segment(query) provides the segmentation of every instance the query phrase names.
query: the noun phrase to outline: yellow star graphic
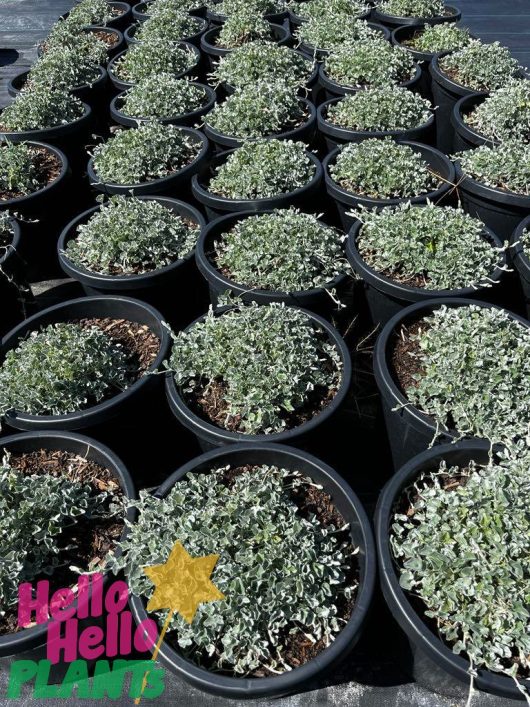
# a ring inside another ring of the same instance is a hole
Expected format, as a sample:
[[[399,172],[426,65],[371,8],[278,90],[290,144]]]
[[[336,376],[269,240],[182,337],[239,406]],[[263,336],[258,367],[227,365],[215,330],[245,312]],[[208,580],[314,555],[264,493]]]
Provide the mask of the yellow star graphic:
[[[157,588],[147,604],[147,611],[153,611],[167,609],[178,612],[187,622],[191,624],[198,608],[201,603],[225,599],[225,597],[212,582],[210,578],[220,555],[212,555],[195,558],[191,557],[180,542],[176,542],[168,558],[166,563],[142,568],[144,572]]]

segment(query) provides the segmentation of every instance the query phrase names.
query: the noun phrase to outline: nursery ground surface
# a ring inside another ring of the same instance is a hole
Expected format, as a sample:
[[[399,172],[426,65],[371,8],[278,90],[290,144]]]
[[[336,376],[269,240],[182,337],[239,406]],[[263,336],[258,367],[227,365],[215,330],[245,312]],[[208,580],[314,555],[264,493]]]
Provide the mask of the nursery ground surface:
[[[191,687],[167,672],[165,693],[154,704],[193,707],[227,704],[272,705],[279,707],[292,707],[317,705],[377,707],[438,707],[463,706],[467,697],[466,687],[453,697],[441,697],[410,681],[405,666],[410,657],[406,640],[393,621],[381,597],[377,595],[371,618],[355,651],[355,661],[348,662],[324,682],[307,686],[306,692],[278,700],[240,703],[207,695]],[[29,67],[36,58],[35,44],[46,36],[53,22],[73,5],[72,0],[0,0],[0,107],[8,102],[6,87],[8,79]],[[370,357],[366,355],[373,344],[373,339],[366,341],[354,355],[354,384],[360,393],[361,409],[350,410],[349,425],[355,417],[356,439],[349,438],[349,448],[359,475],[357,481],[368,480],[363,489],[353,484],[370,513],[375,500],[374,488],[381,485],[387,451],[374,434],[376,409],[373,399]],[[462,10],[463,21],[470,30],[485,41],[498,40],[510,48],[514,56],[525,66],[530,65],[530,0],[455,0],[454,4]],[[71,280],[63,279],[31,283],[35,301],[32,309],[42,309],[61,301],[83,295],[79,286]],[[42,700],[33,700],[29,694],[17,701],[5,699],[7,674],[0,671],[0,705],[42,705]],[[476,692],[471,707],[510,707],[514,702]],[[66,700],[46,699],[48,707],[64,706]],[[99,700],[99,704],[130,704],[126,697],[119,701]],[[87,700],[68,699],[66,704],[79,706],[88,704]],[[363,448],[368,451],[369,457],[361,457]],[[340,472],[340,460],[335,460]]]

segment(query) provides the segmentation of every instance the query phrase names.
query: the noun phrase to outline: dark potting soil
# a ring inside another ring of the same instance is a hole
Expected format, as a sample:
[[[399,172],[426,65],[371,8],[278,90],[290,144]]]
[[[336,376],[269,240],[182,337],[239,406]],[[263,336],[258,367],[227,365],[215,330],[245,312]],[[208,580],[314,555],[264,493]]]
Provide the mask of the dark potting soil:
[[[332,525],[341,530],[334,535],[339,542],[349,542],[348,549],[353,552],[345,519],[335,507],[329,494],[313,485],[302,485],[289,491],[290,498],[297,505],[299,515],[304,518],[315,517],[322,526],[327,528]],[[301,666],[313,659],[327,647],[326,638],[313,642],[307,636],[307,632],[298,626],[294,633],[289,632],[292,626],[286,628],[279,640],[279,645],[283,646],[281,653],[284,662],[292,668]],[[254,465],[245,465],[238,467],[229,467],[223,471],[222,482],[229,488],[233,488],[236,477],[249,473],[254,473],[260,468]],[[345,623],[350,619],[355,603],[355,595],[348,599],[342,594],[335,599],[338,610],[337,617]],[[345,586],[358,586],[359,578],[359,568],[356,561],[352,561],[345,570]],[[266,677],[274,674],[265,667],[254,670],[246,677],[255,678]],[[167,640],[179,651],[177,638],[174,632],[168,634]],[[207,668],[211,660],[205,655],[203,664]]]
[[[117,39],[115,34],[108,32],[104,30],[91,31],[91,33],[95,35],[98,39],[104,42],[107,46],[109,48],[113,47],[116,43]]]
[[[359,249],[359,253],[368,266],[381,275],[395,282],[412,287],[422,288],[426,288],[430,281],[430,280],[426,272],[412,275],[407,275],[400,272],[398,268],[391,270],[389,267],[383,270],[379,270],[374,267],[370,261],[370,257],[374,255],[373,251]]]
[[[152,364],[158,354],[160,347],[160,340],[147,326],[123,319],[101,318],[84,318],[73,322],[85,327],[96,326],[107,334],[121,343],[130,353],[133,357],[137,367],[136,378],[140,378]]]
[[[34,157],[34,160],[37,171],[37,177],[39,184],[32,192],[22,192],[14,190],[8,191],[0,191],[0,202],[25,196],[45,187],[56,179],[61,172],[62,164],[55,154],[43,148],[36,148],[30,147],[30,151]],[[4,129],[0,123],[0,130]]]
[[[425,331],[427,327],[424,321],[420,320],[407,325],[403,325],[398,334],[396,332],[391,361],[396,380],[403,394],[406,395],[406,391],[411,388],[417,387],[418,383],[414,376],[422,373],[422,366],[419,360],[418,356],[420,349],[419,340],[413,340],[421,330]]]
[[[62,543],[69,548],[64,550],[59,555],[60,566],[50,575],[42,575],[35,578],[33,584],[43,579],[50,581],[50,595],[59,588],[72,587],[76,585],[78,575],[69,569],[70,566],[93,570],[102,565],[106,556],[115,546],[123,530],[124,522],[116,517],[91,519],[82,516],[75,519],[75,524],[69,527],[55,539],[55,543]],[[8,463],[10,467],[25,475],[41,475],[48,474],[54,477],[64,476],[74,482],[91,485],[94,493],[108,492],[119,498],[123,497],[123,493],[115,478],[109,470],[92,461],[78,455],[62,450],[53,451],[41,449],[33,452],[18,454],[10,454]],[[17,617],[18,610],[16,606],[8,610],[4,616],[0,617],[0,636],[18,632]]]

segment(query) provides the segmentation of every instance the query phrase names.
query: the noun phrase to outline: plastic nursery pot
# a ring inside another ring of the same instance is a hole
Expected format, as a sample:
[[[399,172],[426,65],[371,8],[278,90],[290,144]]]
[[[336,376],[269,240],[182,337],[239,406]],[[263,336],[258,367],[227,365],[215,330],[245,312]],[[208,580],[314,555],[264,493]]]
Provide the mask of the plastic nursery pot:
[[[527,317],[530,319],[530,259],[523,247],[521,240],[523,233],[530,228],[530,216],[529,216],[521,222],[514,231],[510,241],[511,247],[511,256],[521,284],[525,300]]]
[[[357,241],[363,224],[356,220],[350,231],[346,244],[346,255],[353,270],[362,278],[368,305],[373,323],[382,326],[404,308],[412,304],[429,300],[448,297],[477,299],[497,302],[498,295],[503,294],[498,290],[503,288],[501,283],[505,273],[502,268],[506,266],[506,257],[504,253],[499,253],[499,260],[497,266],[487,277],[496,284],[488,287],[468,287],[451,290],[437,290],[410,286],[391,279],[370,267],[362,257],[357,246]],[[502,242],[490,229],[484,228],[483,237],[495,248],[502,248]]]
[[[417,682],[428,689],[448,696],[465,698],[469,691],[470,678],[469,673],[470,662],[461,655],[453,653],[452,649],[426,624],[427,619],[417,607],[422,603],[400,587],[398,570],[390,549],[390,533],[396,506],[406,489],[416,481],[422,472],[437,470],[441,462],[446,460],[448,468],[454,464],[464,468],[472,460],[480,464],[487,464],[490,451],[490,443],[472,440],[438,446],[415,457],[402,467],[386,485],[379,499],[375,515],[375,528],[381,587],[386,601],[395,619],[407,636],[412,647],[412,664],[407,667]],[[497,696],[514,699],[523,699],[513,679],[505,675],[479,668],[473,680],[474,687]],[[520,680],[527,692],[530,688],[530,681]]]
[[[65,227],[59,238],[57,248],[60,265],[66,275],[81,283],[86,295],[116,294],[124,296],[133,296],[157,308],[172,325],[188,323],[204,309],[204,301],[195,302],[198,298],[203,284],[195,264],[193,250],[184,258],[164,267],[143,274],[115,275],[108,275],[96,273],[75,264],[69,259],[65,249],[68,243],[76,238],[77,227],[86,223],[101,207],[96,206],[79,215]],[[155,200],[179,216],[198,225],[202,231],[206,224],[204,217],[197,209],[181,201],[165,197],[150,197],[142,196],[140,200]],[[177,301],[182,304],[176,306]]]
[[[111,58],[124,49],[124,34],[118,29],[106,26],[94,25],[88,25],[82,29],[86,33],[105,35],[105,39],[101,38],[107,45],[107,54],[109,58]],[[39,58],[44,55],[46,50],[45,47],[46,43],[44,40],[37,48],[37,54]],[[10,84],[8,84],[8,91],[10,91]]]
[[[458,195],[464,210],[480,219],[490,228],[494,231],[501,240],[508,240],[516,227],[530,212],[530,195],[518,194],[502,189],[488,186],[464,174],[457,159],[455,163],[456,180]]]
[[[37,452],[43,449],[50,451],[63,451],[76,454],[107,469],[120,486],[125,498],[132,499],[136,497],[135,487],[127,469],[119,458],[106,446],[89,437],[71,432],[46,430],[42,432],[38,431],[23,433],[4,437],[0,442],[0,449],[2,456],[7,452],[18,454]],[[9,671],[10,664],[15,660],[27,660],[38,661],[47,659],[47,623],[24,628],[13,634],[0,635],[0,670]],[[49,682],[54,683],[61,682],[70,664],[62,662],[51,666]],[[96,625],[100,620],[103,626],[103,618],[81,621],[80,631],[90,625]],[[103,578],[104,586],[108,580],[108,575]],[[132,518],[131,512],[127,517]]]
[[[8,221],[13,234],[11,241],[7,246],[0,247],[0,300],[2,304],[0,311],[0,336],[2,336],[24,318],[23,293],[20,288],[20,282],[23,278],[24,266],[19,253],[21,246],[21,227],[15,218],[11,217]]]
[[[82,84],[71,89],[70,93],[91,106],[96,107],[100,106],[104,96],[108,78],[106,70],[101,66],[98,67],[99,74],[98,78],[91,84]],[[8,83],[8,92],[10,96],[15,97],[19,94],[24,87],[28,78],[29,69],[12,78]],[[105,27],[101,29],[105,32]]]
[[[125,90],[134,85],[134,82],[125,81],[119,78],[116,73],[115,70],[116,63],[124,56],[127,50],[125,50],[114,57],[109,63],[107,67],[107,70],[109,78],[114,87],[120,92]],[[199,63],[201,58],[199,50],[195,46],[188,42],[183,41],[175,43],[175,47],[178,47],[190,50],[195,55],[195,61],[193,65],[181,72],[174,74],[174,78],[181,78],[186,76],[190,76],[197,72]]]
[[[264,136],[264,137],[272,139],[303,141],[306,144],[311,144],[316,128],[316,109],[312,102],[300,97],[300,102],[303,106],[307,117],[302,124],[290,130]],[[239,147],[246,141],[246,140],[222,134],[209,125],[206,118],[204,128],[204,132],[208,139],[215,145],[216,149],[220,152]]]
[[[199,47],[201,43],[201,38],[208,27],[208,21],[203,18],[195,18],[201,21],[200,29],[192,35],[180,37],[179,41],[190,43],[197,47]],[[128,45],[141,43],[142,40],[138,40],[136,37],[137,30],[141,24],[131,24],[124,34],[125,40]]]
[[[347,284],[351,278],[346,273],[338,276],[327,284],[327,288],[321,287],[303,291],[282,292],[256,288],[235,282],[222,274],[215,264],[214,245],[216,241],[222,240],[222,235],[231,230],[238,222],[255,215],[254,211],[246,211],[221,217],[211,222],[202,233],[198,241],[195,253],[196,262],[199,270],[208,283],[210,294],[210,299],[214,307],[218,306],[219,296],[228,291],[246,302],[256,301],[260,304],[269,304],[273,302],[282,302],[287,305],[301,307],[328,318],[338,308],[327,291],[331,288],[339,293],[345,289]],[[273,211],[267,211],[262,213],[273,213]]]
[[[216,43],[222,26],[214,26],[206,31],[200,38],[200,48],[202,52],[207,58],[209,63],[210,69],[213,69],[219,58],[232,52],[234,50],[222,47]],[[289,32],[285,27],[275,24],[270,24],[271,40],[282,46],[291,44],[291,36]]]
[[[92,186],[99,191],[108,194],[132,194],[136,196],[145,195],[166,195],[180,193],[188,187],[190,179],[208,160],[209,144],[207,138],[198,130],[188,127],[180,127],[187,135],[195,137],[202,147],[197,156],[186,166],[168,176],[136,184],[126,185],[104,182],[100,180],[94,168],[94,158],[90,159],[87,166],[88,177]]]
[[[329,77],[325,70],[325,62],[318,66],[318,80],[319,84],[325,93],[325,100],[329,100],[334,98],[356,93],[365,87],[357,87],[339,84]],[[414,76],[410,79],[399,83],[396,85],[412,90],[416,90],[421,79],[421,70],[419,66],[414,67]]]
[[[212,110],[216,102],[216,92],[208,85],[196,82],[189,82],[204,91],[204,102],[202,107],[197,110],[179,115],[160,118],[157,119],[159,123],[185,126],[192,126],[198,124],[207,113]],[[124,114],[121,109],[127,92],[123,91],[112,99],[110,106],[110,111],[111,119],[116,123],[129,127],[135,127],[142,123],[151,122],[152,119],[141,117],[132,117]]]
[[[373,209],[379,209],[386,206],[396,206],[402,203],[425,204],[428,200],[438,204],[447,202],[454,187],[455,175],[455,169],[449,158],[434,148],[417,142],[407,141],[400,141],[402,145],[407,145],[420,154],[427,164],[430,171],[441,177],[442,182],[440,187],[433,191],[412,197],[385,199],[378,199],[360,195],[346,190],[339,186],[330,176],[329,167],[334,164],[341,148],[337,148],[327,155],[323,162],[324,177],[328,194],[335,202],[345,233],[349,230],[355,221],[354,217],[348,213],[362,206]]]
[[[427,23],[431,25],[449,22],[457,22],[461,17],[461,13],[457,8],[447,5],[445,5],[445,15],[426,18],[424,17],[398,17],[381,12],[376,6],[372,11],[372,17],[378,22],[392,29],[406,25],[409,26],[415,26],[422,25]]]
[[[331,644],[314,659],[301,666],[280,675],[260,678],[238,678],[208,671],[185,658],[164,640],[158,657],[168,669],[200,690],[233,699],[247,699],[263,697],[277,697],[299,691],[319,677],[331,671],[347,657],[361,634],[373,597],[376,570],[375,551],[370,523],[362,506],[354,492],[334,470],[315,457],[284,445],[255,443],[250,445],[235,445],[201,455],[180,468],[157,489],[155,496],[162,498],[166,497],[174,485],[188,474],[209,473],[211,469],[229,465],[273,465],[289,470],[300,472],[322,486],[331,497],[334,505],[349,525],[349,530],[354,546],[360,549],[356,556],[359,564],[359,587],[350,619]],[[147,617],[144,600],[131,594],[129,601],[137,625]]]
[[[311,59],[315,59],[317,61],[321,61],[332,52],[332,50],[316,48],[315,46],[301,41],[297,48],[306,56]],[[385,40],[390,40],[390,31],[382,25],[377,23],[367,22],[368,27],[379,32]],[[296,35],[293,39],[297,40]]]
[[[470,113],[488,97],[489,93],[475,93],[469,96],[465,96],[455,103],[451,117],[451,121],[455,135],[453,148],[454,152],[458,152],[470,149],[486,144],[492,146],[499,145],[501,141],[494,139],[489,139],[473,129],[465,122],[464,117]]]
[[[370,138],[379,138],[390,137],[399,141],[413,141],[431,145],[434,141],[434,133],[435,117],[433,112],[427,121],[418,127],[405,130],[369,131],[352,130],[338,126],[327,120],[327,113],[330,107],[340,102],[342,98],[335,98],[321,104],[317,110],[317,121],[318,131],[323,135],[328,151],[332,151],[339,145],[350,142],[358,143]]]
[[[287,444],[301,448],[317,448],[320,441],[327,438],[329,444],[329,435],[332,430],[334,417],[344,404],[351,382],[352,368],[350,355],[346,344],[338,332],[328,321],[307,309],[297,308],[308,316],[313,326],[323,331],[338,351],[342,364],[342,377],[338,390],[329,404],[309,420],[294,428],[271,434],[248,434],[229,431],[206,420],[193,412],[181,395],[171,371],[166,373],[166,393],[170,408],[179,422],[196,436],[202,449],[206,450],[239,442],[249,444],[274,442]],[[223,307],[215,310],[215,316],[223,316],[232,307]],[[186,331],[205,319],[205,314],[187,327]]]
[[[430,315],[433,311],[443,305],[447,307],[456,307],[472,305],[493,309],[497,306],[490,303],[467,298],[441,297],[414,304],[404,309],[387,322],[376,342],[374,353],[374,372],[377,386],[381,395],[383,410],[395,471],[417,454],[421,453],[431,446],[438,428],[434,419],[409,403],[399,386],[393,368],[392,359],[395,337],[404,325],[410,324]],[[456,431],[440,428],[440,433],[436,440],[436,450],[439,444],[450,442],[456,438]],[[510,311],[509,316],[526,327],[530,327],[530,322]]]
[[[288,14],[292,30],[294,31],[295,29],[304,23],[308,19],[301,16],[296,13],[291,9]],[[355,19],[366,20],[370,17],[371,13],[371,9],[368,9],[367,11],[361,14],[355,16]]]
[[[129,25],[132,17],[131,5],[125,2],[119,2],[113,0],[109,3],[116,11],[116,16],[107,22],[105,26],[108,27],[123,30]]]
[[[191,184],[193,196],[205,209],[208,220],[212,220],[227,213],[247,211],[259,212],[291,206],[305,207],[311,210],[318,209],[318,198],[322,177],[322,166],[319,160],[312,152],[306,151],[307,155],[315,167],[315,174],[306,185],[287,193],[283,193],[273,197],[250,199],[234,199],[226,198],[209,191],[208,186],[214,169],[224,163],[233,150],[217,154],[208,163],[204,163],[200,172],[193,177]]]

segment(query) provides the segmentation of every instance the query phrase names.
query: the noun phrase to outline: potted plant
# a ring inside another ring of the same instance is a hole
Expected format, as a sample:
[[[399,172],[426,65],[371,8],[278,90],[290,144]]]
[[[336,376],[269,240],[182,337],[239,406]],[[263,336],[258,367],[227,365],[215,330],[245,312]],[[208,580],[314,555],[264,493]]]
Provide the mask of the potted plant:
[[[319,105],[317,112],[318,131],[323,135],[329,152],[345,142],[359,142],[368,138],[389,136],[397,140],[412,140],[424,143],[431,143],[434,137],[434,118],[433,107],[429,101],[418,94],[398,86],[388,86],[379,88],[370,88],[340,98],[336,98]]]
[[[284,0],[214,0],[207,4],[206,16],[212,24],[222,24],[230,17],[238,14],[242,11],[250,11],[273,23],[282,24],[288,15]]]
[[[468,29],[452,22],[444,22],[439,24],[425,24],[420,26],[408,25],[397,27],[392,33],[392,43],[402,47],[411,53],[415,62],[420,66],[422,73],[422,79],[419,86],[420,93],[428,98],[432,98],[431,77],[429,67],[434,55],[442,56],[450,52],[459,50],[467,47],[473,37],[470,34]]]
[[[132,591],[131,606],[137,623],[147,616],[145,605],[154,587],[136,568],[165,560],[172,548],[168,538],[180,538],[190,555],[204,555],[214,549],[220,556],[211,579],[225,595],[224,600],[201,605],[192,626],[187,624],[176,614],[160,650],[160,659],[169,669],[197,687],[224,697],[249,698],[276,696],[296,691],[331,669],[349,654],[361,631],[373,593],[375,574],[370,524],[357,497],[335,471],[312,456],[281,444],[235,445],[200,456],[176,471],[152,496],[144,494],[137,506],[139,514],[136,524],[129,526],[129,539],[120,545],[123,553],[113,566],[124,570]],[[205,532],[183,531],[187,516],[195,515]],[[206,642],[216,647],[213,660],[204,661]],[[169,533],[159,534],[156,527],[169,527]],[[154,543],[145,544],[144,537],[155,538]],[[324,610],[316,612],[311,607],[319,605]],[[248,552],[241,552],[243,546],[254,548]],[[233,555],[238,555],[236,572]]]
[[[125,37],[128,44],[140,42],[173,42],[186,41],[198,47],[201,36],[208,26],[208,22],[204,18],[194,17],[176,6],[169,6],[162,11],[151,17],[143,23],[131,25],[125,33]]]
[[[509,239],[513,231],[530,210],[530,145],[511,141],[491,147],[486,145],[457,154],[455,161],[456,176],[460,198],[465,210],[478,217],[502,239]]]
[[[87,168],[89,178],[92,184],[99,190],[109,194],[122,194],[131,193],[135,195],[159,194],[185,187],[191,177],[207,159],[208,143],[203,134],[192,128],[150,122],[142,124],[138,128],[121,130],[107,141],[95,147]]]
[[[204,133],[221,151],[240,146],[245,140],[266,137],[282,139],[302,140],[307,143],[311,142],[316,126],[316,112],[312,103],[302,98],[289,86],[281,82],[272,82],[262,81],[256,84],[241,87],[228,97],[226,101],[215,106],[205,119]]]
[[[112,99],[110,106],[110,113],[112,118],[116,123],[130,127],[153,120],[162,123],[191,126],[200,122],[205,115],[214,107],[216,100],[215,91],[209,86],[181,78],[175,78],[172,74],[162,73],[149,76]]]
[[[213,70],[219,57],[225,56],[238,47],[255,40],[267,40],[275,42],[280,45],[288,45],[291,40],[290,32],[282,26],[270,23],[260,16],[255,14],[248,8],[235,15],[229,16],[223,25],[210,28],[201,37],[200,46],[203,53],[207,56],[210,68]]]
[[[518,225],[513,234],[510,242],[513,262],[521,283],[526,306],[526,316],[530,319],[530,216],[527,217]]]
[[[503,245],[496,235],[475,218],[456,208],[429,203],[423,206],[406,203],[395,207],[386,207],[378,211],[358,211],[358,220],[350,231],[346,247],[346,252],[352,268],[364,281],[365,291],[373,322],[383,324],[408,304],[437,297],[466,297],[498,301],[500,282],[507,266]]]
[[[86,44],[90,47],[90,51],[98,51],[102,44],[108,59],[123,49],[124,35],[118,29],[95,25],[89,25],[81,29],[63,20],[59,20],[52,28],[45,40],[38,45],[37,50],[38,56],[42,57],[47,51],[59,50],[65,47],[73,47]]]
[[[420,25],[426,21],[433,25],[441,23],[458,21],[462,14],[457,8],[446,5],[443,0],[383,0],[376,5],[373,11],[373,16],[375,20],[393,29],[405,25]]]
[[[523,449],[493,455],[488,445],[474,440],[435,448],[416,457],[404,466],[387,484],[378,502],[375,521],[379,564],[383,592],[392,613],[413,645],[415,678],[428,688],[453,685],[454,678],[468,684],[470,702],[475,686],[498,697],[524,699],[528,697],[528,617],[524,596],[526,583],[524,569],[528,539],[527,488],[528,453]]]
[[[294,32],[306,22],[320,19],[341,17],[346,22],[352,19],[366,19],[370,16],[371,10],[370,3],[362,0],[319,0],[304,0],[302,3],[297,0],[291,0],[289,7],[290,22]]]
[[[191,75],[197,68],[200,58],[200,54],[196,47],[186,42],[167,42],[152,41],[139,43],[131,46],[127,50],[116,56],[108,65],[108,74],[114,86],[121,92],[134,84],[148,77],[162,73],[169,73],[178,78]]]
[[[374,38],[360,41],[341,47],[325,58],[319,69],[319,81],[325,92],[326,100],[356,92],[361,89],[369,87],[380,87],[394,84],[412,88],[418,83],[421,75],[420,70],[409,53],[399,47],[393,46],[382,38]]]
[[[322,318],[308,311],[275,303],[261,305],[252,303],[211,310],[175,336],[166,381],[166,390],[171,410],[182,424],[195,434],[203,449],[235,442],[286,441],[297,446],[315,445],[322,436],[331,432],[330,422],[345,400],[351,377],[351,365],[347,348],[337,331]],[[241,367],[241,355],[247,363]]]
[[[281,80],[296,89],[311,86],[316,79],[316,70],[310,61],[300,53],[285,46],[279,46],[272,42],[261,40],[254,40],[235,49],[227,55],[221,57],[212,75],[212,79],[217,84],[223,84],[226,91],[230,94],[237,87],[254,84],[259,81],[274,81]]]
[[[200,280],[194,262],[194,254],[196,243],[205,225],[204,217],[193,207],[175,199],[164,197],[140,197],[117,195],[79,215],[65,227],[58,241],[59,262],[65,273],[81,283],[86,295],[115,294],[134,296],[158,308],[170,323],[178,319],[188,324],[200,312],[195,312],[188,294],[193,290],[196,300],[200,287]],[[188,306],[175,308],[174,303],[179,300],[186,301]]]
[[[330,14],[319,17],[313,17],[302,23],[296,30],[293,35],[301,51],[310,57],[320,61],[332,51],[339,49],[344,45],[348,45],[359,40],[389,38],[389,32],[381,26],[361,20],[351,16],[337,14],[337,15]]]
[[[325,224],[315,216],[290,208],[261,213],[247,212],[224,216],[210,223],[200,236],[196,251],[196,259],[199,270],[208,282],[212,305],[217,306],[221,297],[227,292],[240,297],[244,302],[255,301],[263,305],[274,301],[305,308],[328,317],[341,306],[340,298],[349,280],[348,267],[343,250],[343,234],[336,229]]]
[[[445,153],[453,152],[454,144],[454,132],[451,122],[451,116],[456,102],[461,98],[477,92],[487,92],[495,90],[503,86],[512,78],[522,74],[522,70],[518,63],[511,55],[509,49],[496,42],[489,44],[484,44],[478,40],[473,40],[463,49],[446,55],[440,58],[434,57],[430,65],[434,101],[437,108],[437,147]]]
[[[419,143],[411,142],[396,143],[391,137],[367,139],[359,143],[350,143],[340,146],[327,155],[323,163],[326,189],[335,202],[345,231],[349,230],[354,220],[350,211],[359,207],[378,208],[409,202],[413,204],[425,203],[429,200],[436,203],[449,197],[455,175],[454,167],[447,157],[433,148]]]
[[[455,130],[455,151],[463,150],[487,143],[493,145],[503,141],[519,141],[525,143],[530,142],[530,82],[526,79],[513,79],[503,87],[489,94],[473,94],[459,100],[455,106],[451,119]]]
[[[0,294],[2,305],[0,316],[0,338],[24,317],[25,311],[25,295],[29,289],[27,284],[24,280],[23,265],[19,253],[21,242],[21,228],[15,217],[11,215],[9,211],[0,211]]]
[[[192,179],[192,195],[203,205],[210,220],[227,212],[236,212],[249,210],[260,211],[292,205],[302,206],[307,205],[315,206],[314,199],[317,195],[322,177],[322,170],[319,160],[301,143],[289,140],[261,139],[244,143],[240,148],[219,154],[205,166],[201,173]]]
[[[146,1],[135,4],[132,9],[132,15],[136,21],[143,22],[156,15],[163,12],[168,8],[174,8],[182,10],[194,16],[204,17],[206,12],[206,3],[200,4],[200,0],[144,0]]]
[[[80,30],[87,26],[92,25],[114,27],[118,29],[123,29],[128,26],[131,15],[131,6],[125,2],[120,2],[113,0],[82,0],[74,6],[71,11],[61,18],[71,26]]]
[[[454,298],[438,298],[408,306],[388,322],[377,340],[374,352],[374,369],[376,382],[382,398],[383,408],[395,469],[399,469],[405,462],[435,444],[471,437],[487,439],[490,445],[501,443],[511,444],[515,439],[526,437],[530,419],[523,381],[527,379],[530,344],[529,322],[513,313],[485,302]],[[500,386],[503,395],[497,395]]]

